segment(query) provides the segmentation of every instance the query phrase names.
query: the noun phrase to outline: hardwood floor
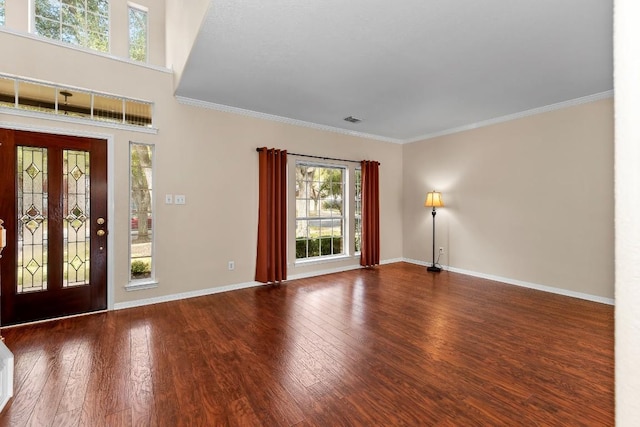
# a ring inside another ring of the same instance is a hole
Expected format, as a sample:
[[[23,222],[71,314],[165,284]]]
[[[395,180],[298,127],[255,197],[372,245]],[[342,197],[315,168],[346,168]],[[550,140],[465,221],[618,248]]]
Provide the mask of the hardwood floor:
[[[450,426],[488,425],[613,426],[614,409],[613,307],[450,273],[428,274],[423,267],[398,262],[371,270],[358,270],[295,281],[276,287],[262,287],[3,330],[7,344],[15,354],[15,395],[0,416],[0,426],[75,426],[173,426],[184,425],[223,426],[371,426],[375,425]]]

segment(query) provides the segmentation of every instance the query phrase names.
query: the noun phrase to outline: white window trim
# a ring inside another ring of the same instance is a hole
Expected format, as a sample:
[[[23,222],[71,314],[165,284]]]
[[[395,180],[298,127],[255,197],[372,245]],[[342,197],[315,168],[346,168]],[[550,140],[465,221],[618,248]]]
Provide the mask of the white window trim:
[[[35,0],[29,0],[29,26],[28,30],[30,35],[40,40],[45,40],[54,41],[62,45],[75,47],[85,51],[95,52],[107,55],[110,55],[112,45],[111,28],[111,0],[109,0],[107,16],[109,21],[108,30],[108,45],[109,47],[107,51],[101,51],[83,46],[70,43],[57,39],[53,39],[36,34],[36,13]]]
[[[290,248],[288,252],[289,259],[292,260],[289,264],[298,267],[329,263],[342,262],[350,260],[355,261],[359,260],[360,256],[360,252],[355,252],[355,237],[353,228],[355,225],[355,204],[354,200],[355,188],[355,170],[361,168],[360,164],[355,164],[351,162],[345,162],[328,160],[320,162],[314,161],[309,161],[303,156],[297,157],[294,155],[289,155],[296,160],[290,162],[288,173],[291,180],[288,186],[289,195],[288,198],[288,232],[287,241]],[[296,217],[295,175],[297,166],[301,164],[313,166],[326,167],[341,167],[346,169],[346,173],[344,187],[344,196],[345,204],[344,209],[343,254],[329,255],[307,258],[296,258],[296,238],[295,234],[296,228]]]
[[[14,80],[14,86],[15,104],[13,108],[10,107],[0,106],[0,113],[4,113],[15,116],[39,118],[62,122],[81,124],[85,125],[89,124],[101,127],[112,128],[126,130],[132,130],[144,133],[157,134],[158,129],[154,127],[155,103],[148,101],[135,99],[117,95],[94,91],[73,86],[61,85],[45,81],[35,79],[25,78],[9,74],[0,73],[0,78],[10,79]],[[136,102],[149,104],[151,108],[151,127],[134,125],[123,123],[102,121],[92,118],[83,118],[63,115],[52,112],[42,112],[23,109],[19,108],[19,82],[23,82],[51,87],[56,90],[56,98],[55,102],[57,111],[58,105],[58,91],[61,89],[82,92],[92,95],[92,108],[94,95],[105,97],[109,97],[122,100],[124,112],[122,121],[126,120],[126,110],[124,107],[126,101]]]
[[[145,61],[141,61],[135,60],[130,57],[131,45],[131,40],[129,34],[130,29],[128,28],[128,32],[127,36],[128,42],[128,50],[127,48],[128,59],[137,63],[142,63],[144,64],[149,62],[149,8],[132,2],[127,2],[127,21],[129,25],[129,9],[135,9],[144,12],[146,15],[146,24],[145,57]]]
[[[131,149],[133,144],[152,146],[151,170],[152,178],[152,198],[151,202],[152,222],[154,229],[157,223],[155,215],[156,209],[156,192],[155,188],[156,166],[156,148],[155,144],[149,143],[144,143],[133,141],[129,141],[129,205],[128,226],[129,230],[128,235],[128,279],[125,288],[128,291],[149,289],[158,287],[158,281],[156,277],[156,245],[155,230],[153,231],[151,243],[151,254],[152,259],[151,268],[151,277],[140,279],[131,279],[131,251],[132,247],[131,228],[131,188],[132,184],[131,173]]]

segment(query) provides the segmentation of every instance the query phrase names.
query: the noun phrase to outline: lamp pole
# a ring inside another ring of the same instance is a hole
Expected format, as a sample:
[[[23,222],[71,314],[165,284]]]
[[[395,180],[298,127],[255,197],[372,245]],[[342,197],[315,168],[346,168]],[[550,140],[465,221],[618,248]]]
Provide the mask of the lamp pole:
[[[428,271],[439,272],[441,271],[441,268],[436,266],[435,259],[435,220],[436,212],[435,205],[432,209],[432,221],[433,225],[432,226],[433,230],[432,235],[432,265],[428,267],[427,268]]]

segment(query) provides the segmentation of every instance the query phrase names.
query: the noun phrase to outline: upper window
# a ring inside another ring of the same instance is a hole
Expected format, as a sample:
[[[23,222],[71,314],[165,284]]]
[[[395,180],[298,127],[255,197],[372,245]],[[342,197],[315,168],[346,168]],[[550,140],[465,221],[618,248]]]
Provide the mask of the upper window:
[[[129,58],[133,60],[144,62],[147,62],[148,30],[147,11],[139,7],[129,6]]]
[[[35,33],[45,37],[88,48],[103,52],[109,52],[109,0],[35,0]]]
[[[344,203],[346,168],[337,166],[321,165],[298,163],[296,167],[296,259],[303,259],[344,254],[345,214]]]
[[[5,22],[5,0],[0,0],[0,26],[4,26]]]

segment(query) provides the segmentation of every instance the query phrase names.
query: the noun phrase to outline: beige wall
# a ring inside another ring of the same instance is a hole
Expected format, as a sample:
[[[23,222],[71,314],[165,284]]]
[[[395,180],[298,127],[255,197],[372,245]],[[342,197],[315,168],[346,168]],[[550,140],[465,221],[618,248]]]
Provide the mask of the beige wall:
[[[381,218],[382,260],[395,259],[402,257],[402,146],[227,113],[179,104],[173,96],[173,74],[19,36],[0,32],[0,57],[12,59],[1,63],[0,72],[148,100],[155,103],[157,135],[22,117],[0,113],[0,122],[57,129],[61,132],[94,132],[111,136],[114,141],[114,167],[115,217],[110,219],[110,230],[114,235],[115,252],[113,262],[114,268],[115,302],[122,302],[250,282],[254,279],[257,224],[258,155],[254,149],[259,146],[277,147],[298,153],[354,159],[376,159],[381,161]],[[156,199],[156,274],[160,285],[156,289],[128,292],[124,290],[128,277],[128,234],[129,214],[128,141],[154,144],[156,148],[155,181]],[[358,265],[358,260],[353,258],[340,262],[290,267],[290,276]],[[187,201],[186,206],[164,205],[164,194],[185,194]],[[235,261],[236,271],[228,271],[227,262]],[[41,67],[43,57],[50,61],[51,66]]]
[[[406,145],[403,152],[404,172],[404,258],[431,261],[431,214],[423,206],[426,192],[435,189],[442,192],[446,207],[438,210],[436,218],[436,248],[444,245],[446,252],[440,263],[459,269],[613,299],[613,232],[613,101],[607,99]]]

